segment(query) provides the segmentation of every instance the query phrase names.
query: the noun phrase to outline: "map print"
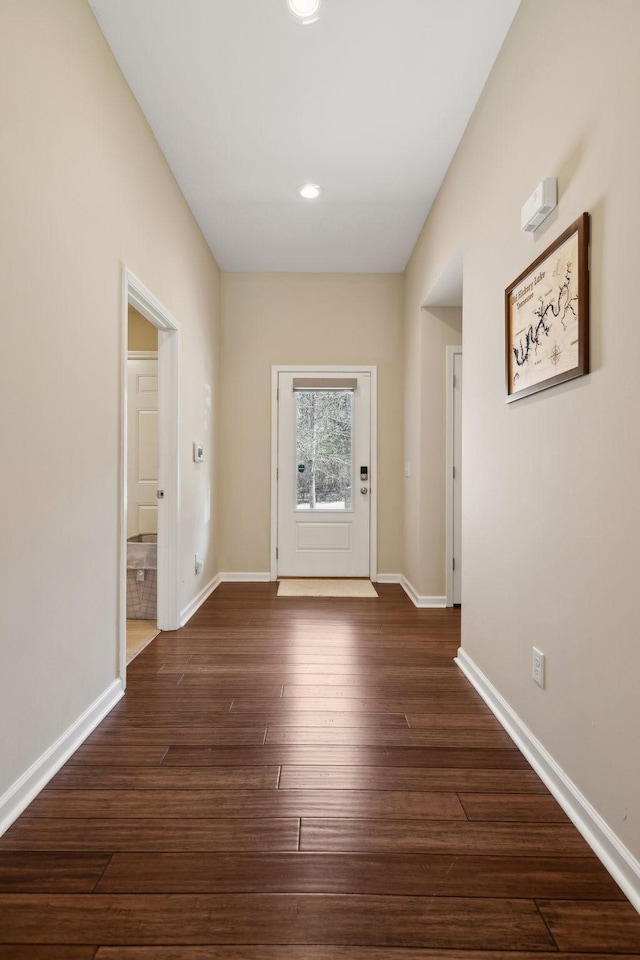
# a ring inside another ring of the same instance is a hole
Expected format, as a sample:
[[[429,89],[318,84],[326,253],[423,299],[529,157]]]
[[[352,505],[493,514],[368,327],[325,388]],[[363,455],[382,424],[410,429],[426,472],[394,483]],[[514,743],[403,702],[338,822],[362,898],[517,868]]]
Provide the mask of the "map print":
[[[576,367],[579,359],[578,236],[577,231],[529,275],[511,294],[510,391],[518,391]]]

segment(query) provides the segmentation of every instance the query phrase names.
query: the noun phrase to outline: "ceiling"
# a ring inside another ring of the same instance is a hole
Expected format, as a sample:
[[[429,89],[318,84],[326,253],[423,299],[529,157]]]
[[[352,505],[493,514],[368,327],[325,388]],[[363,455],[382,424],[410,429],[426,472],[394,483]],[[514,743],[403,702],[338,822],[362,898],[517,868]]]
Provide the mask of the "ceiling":
[[[123,73],[145,115],[219,266],[226,271],[324,272],[402,272],[521,0],[323,0],[322,17],[307,27],[293,21],[283,0],[88,0]],[[299,198],[296,187],[309,180],[321,184],[324,192],[316,202]]]

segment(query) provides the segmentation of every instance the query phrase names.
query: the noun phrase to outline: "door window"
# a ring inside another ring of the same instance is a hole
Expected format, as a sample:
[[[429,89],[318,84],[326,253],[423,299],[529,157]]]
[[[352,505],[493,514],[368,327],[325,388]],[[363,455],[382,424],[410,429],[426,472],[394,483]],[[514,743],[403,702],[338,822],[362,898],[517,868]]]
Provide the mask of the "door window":
[[[311,510],[352,511],[353,459],[353,390],[308,389],[296,391],[296,510]]]

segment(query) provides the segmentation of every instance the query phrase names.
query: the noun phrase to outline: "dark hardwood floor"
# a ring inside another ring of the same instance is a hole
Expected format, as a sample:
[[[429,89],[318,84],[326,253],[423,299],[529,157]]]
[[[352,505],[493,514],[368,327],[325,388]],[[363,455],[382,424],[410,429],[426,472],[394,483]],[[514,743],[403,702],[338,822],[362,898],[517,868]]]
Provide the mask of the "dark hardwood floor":
[[[482,960],[640,958],[640,918],[453,662],[459,641],[459,610],[416,610],[398,585],[380,585],[378,600],[276,599],[276,584],[224,584],[180,632],[160,634],[129,667],[127,695],[0,841],[0,960]]]

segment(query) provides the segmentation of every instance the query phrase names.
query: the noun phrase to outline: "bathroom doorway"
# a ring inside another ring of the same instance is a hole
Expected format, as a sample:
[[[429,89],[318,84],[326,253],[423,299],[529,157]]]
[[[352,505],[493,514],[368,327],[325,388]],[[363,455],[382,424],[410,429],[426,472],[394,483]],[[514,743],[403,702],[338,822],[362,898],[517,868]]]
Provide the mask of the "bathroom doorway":
[[[129,302],[128,309],[127,365],[127,490],[126,503],[127,525],[127,575],[126,660],[128,665],[160,632],[157,625],[158,479],[158,330]]]
[[[177,391],[178,327],[174,319],[129,270],[123,268],[121,402],[120,588],[118,644],[119,673],[124,685],[127,665],[161,630],[175,630],[179,624],[177,577],[179,487]]]

